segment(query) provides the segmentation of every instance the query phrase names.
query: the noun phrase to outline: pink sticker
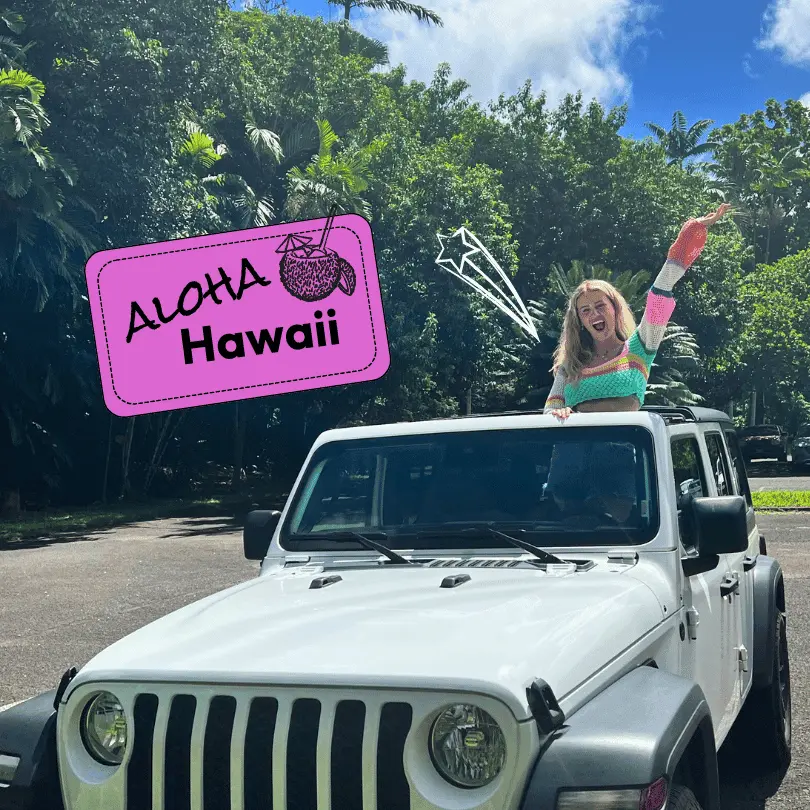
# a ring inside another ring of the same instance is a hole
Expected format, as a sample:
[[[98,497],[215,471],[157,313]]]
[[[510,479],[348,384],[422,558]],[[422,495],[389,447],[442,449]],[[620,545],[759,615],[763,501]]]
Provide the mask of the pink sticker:
[[[361,215],[347,215],[96,252],[87,262],[86,275],[105,402],[115,415],[129,416],[380,379],[388,370],[390,358],[370,225]]]

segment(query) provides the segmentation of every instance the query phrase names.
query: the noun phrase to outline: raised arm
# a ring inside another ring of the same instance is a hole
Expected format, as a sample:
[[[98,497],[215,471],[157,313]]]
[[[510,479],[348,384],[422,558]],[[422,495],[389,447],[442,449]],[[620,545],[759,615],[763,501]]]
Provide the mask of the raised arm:
[[[697,219],[691,219],[684,224],[677,238],[670,248],[665,262],[648,293],[645,311],[637,332],[638,337],[647,353],[652,354],[656,352],[662,340],[668,323],[675,308],[675,300],[672,292],[675,285],[697,259],[705,246],[708,227],[722,217],[731,207],[724,203],[713,214]]]
[[[544,408],[544,414],[550,413],[551,411],[565,407],[564,392],[566,377],[563,369],[559,369],[556,373],[552,387],[546,401]]]

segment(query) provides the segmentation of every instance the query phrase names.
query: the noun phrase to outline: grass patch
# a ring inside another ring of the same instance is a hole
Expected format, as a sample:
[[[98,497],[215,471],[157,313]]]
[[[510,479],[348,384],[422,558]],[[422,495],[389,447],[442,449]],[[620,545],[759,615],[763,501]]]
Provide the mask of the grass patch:
[[[16,540],[41,538],[63,534],[111,528],[127,524],[163,518],[180,517],[200,517],[238,514],[251,508],[250,503],[244,499],[207,498],[197,499],[156,500],[144,503],[98,505],[72,510],[45,510],[27,513],[17,517],[0,521],[0,543]]]
[[[799,491],[778,490],[772,491],[753,492],[752,495],[753,504],[756,509],[766,509],[775,507],[788,508],[806,507],[810,509],[810,491]]]

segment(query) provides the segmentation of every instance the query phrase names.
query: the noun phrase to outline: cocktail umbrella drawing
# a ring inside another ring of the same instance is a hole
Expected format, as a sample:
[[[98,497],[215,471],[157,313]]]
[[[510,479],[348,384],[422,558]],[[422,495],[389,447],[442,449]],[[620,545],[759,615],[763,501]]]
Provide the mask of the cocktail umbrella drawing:
[[[294,234],[289,234],[276,249],[276,253],[288,253],[301,248],[308,244],[312,241],[312,237]]]

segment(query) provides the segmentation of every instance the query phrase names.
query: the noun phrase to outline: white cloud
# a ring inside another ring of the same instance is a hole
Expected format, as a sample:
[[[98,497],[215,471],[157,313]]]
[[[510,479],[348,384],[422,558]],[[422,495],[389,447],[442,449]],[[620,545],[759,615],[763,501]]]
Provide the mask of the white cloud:
[[[387,42],[392,65],[405,64],[410,78],[429,83],[439,63],[449,62],[454,77],[466,80],[475,99],[484,103],[496,99],[500,93],[513,94],[529,78],[535,93],[545,90],[549,103],[555,104],[567,93],[582,90],[586,102],[595,97],[607,105],[629,99],[631,83],[621,66],[621,58],[630,44],[646,33],[643,26],[652,11],[644,0],[457,0],[419,0],[426,6],[440,15],[445,25],[441,28],[405,15],[374,11],[356,23],[364,33]]]
[[[802,104],[808,107],[810,107],[810,91],[802,96],[801,96],[799,100]]]
[[[757,44],[759,48],[778,51],[787,63],[799,66],[810,67],[810,0],[774,0],[763,15],[763,37]]]
[[[744,73],[750,78],[755,79],[760,78],[759,74],[755,73],[751,65],[751,53],[746,53],[743,60],[742,65]]]

